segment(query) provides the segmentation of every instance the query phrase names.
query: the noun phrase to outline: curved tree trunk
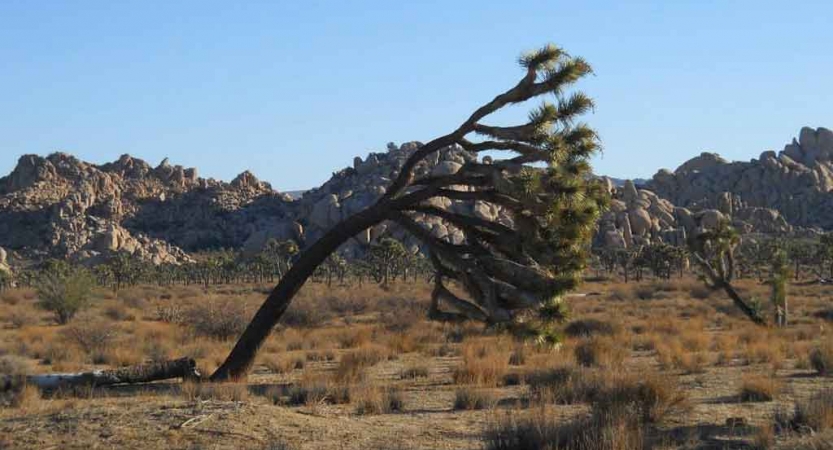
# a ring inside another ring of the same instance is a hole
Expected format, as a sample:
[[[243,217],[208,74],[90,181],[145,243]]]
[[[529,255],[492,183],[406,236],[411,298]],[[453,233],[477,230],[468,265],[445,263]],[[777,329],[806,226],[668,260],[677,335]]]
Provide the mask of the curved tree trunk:
[[[224,362],[210,377],[212,381],[222,381],[244,377],[254,360],[257,351],[269,335],[291,302],[294,296],[321,263],[349,239],[364,230],[384,220],[389,209],[389,201],[381,201],[369,208],[360,212],[338,224],[306,250],[275,287],[255,315]]]
[[[692,253],[695,262],[700,266],[715,288],[723,289],[737,307],[750,319],[755,323],[759,325],[765,325],[766,322],[759,312],[743,299],[739,293],[734,288],[729,281],[719,275],[712,265],[697,253]]]

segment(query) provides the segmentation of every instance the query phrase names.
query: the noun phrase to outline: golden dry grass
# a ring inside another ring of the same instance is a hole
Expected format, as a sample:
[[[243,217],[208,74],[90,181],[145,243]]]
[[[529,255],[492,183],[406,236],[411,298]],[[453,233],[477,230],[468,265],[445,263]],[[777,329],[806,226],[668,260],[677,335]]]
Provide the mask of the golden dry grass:
[[[396,285],[387,290],[371,285],[328,288],[311,282],[299,293],[293,317],[274,331],[260,351],[248,384],[163,384],[135,392],[122,388],[103,389],[80,397],[43,398],[27,389],[16,405],[0,409],[0,419],[44,430],[34,433],[42,444],[58,431],[47,425],[48,414],[84,411],[83,415],[168,411],[171,404],[194,411],[190,417],[224,415],[229,422],[204,427],[233,434],[215,434],[209,445],[227,449],[252,435],[265,442],[282,439],[294,448],[353,448],[343,433],[379,433],[378,429],[396,430],[396,438],[378,439],[380,443],[407,441],[407,448],[431,448],[442,444],[429,430],[441,430],[454,448],[483,448],[478,437],[508,413],[519,430],[529,425],[556,426],[564,433],[576,426],[620,436],[627,445],[659,439],[670,418],[675,426],[697,429],[705,422],[720,428],[731,417],[744,417],[760,429],[747,439],[772,442],[772,407],[752,401],[753,397],[804,402],[793,423],[812,421],[819,426],[828,424],[824,404],[804,405],[829,379],[817,375],[828,371],[831,348],[826,319],[814,313],[825,308],[826,286],[803,286],[791,299],[794,323],[783,331],[750,326],[719,293],[692,296],[698,285],[693,279],[666,283],[643,282],[645,286],[604,281],[583,287],[603,295],[568,299],[574,320],[564,325],[566,339],[558,350],[520,343],[475,324],[438,324],[413,313],[414,304],[424,308],[431,286],[423,283]],[[192,326],[181,319],[205,301],[227,304],[235,301],[247,315],[262,301],[265,286],[169,287],[140,286],[109,295],[69,326],[57,326],[33,306],[36,299],[31,291],[8,291],[0,297],[0,354],[21,356],[37,372],[60,372],[131,364],[189,355],[196,358],[203,373],[218,367],[234,342],[228,336]],[[139,420],[116,431],[125,448],[136,447],[149,432],[161,447],[187,447],[188,439],[208,443],[191,434],[153,432],[161,428]],[[662,422],[664,427],[637,427],[633,436],[622,427],[633,424],[616,414],[623,406],[640,412],[640,422]],[[304,429],[318,430],[325,438],[294,434],[285,425],[300,421],[284,412],[301,411]],[[82,425],[73,437],[91,446],[102,438]],[[739,284],[748,292],[765,297],[766,288],[742,279]],[[743,410],[732,399],[744,390],[750,393]],[[20,447],[35,447],[35,437],[18,436]],[[163,427],[175,427],[190,418],[177,416]],[[15,425],[0,425],[0,433],[20,429]],[[410,305],[400,319],[401,305]],[[778,443],[787,437],[775,432]],[[281,430],[275,436],[262,430]]]

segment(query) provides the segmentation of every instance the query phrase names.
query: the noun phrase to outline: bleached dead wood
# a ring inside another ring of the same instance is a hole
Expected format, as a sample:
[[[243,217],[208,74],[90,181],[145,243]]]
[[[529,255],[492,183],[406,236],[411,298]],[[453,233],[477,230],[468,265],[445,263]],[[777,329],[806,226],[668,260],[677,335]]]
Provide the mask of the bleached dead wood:
[[[201,375],[197,369],[195,361],[187,357],[174,360],[86,372],[26,375],[24,379],[27,384],[35,386],[43,390],[51,390],[81,386],[102,386],[118,384],[127,384],[144,383],[161,380],[178,378],[189,379],[199,379]],[[0,390],[10,390],[21,381],[20,377],[2,376],[0,380]]]

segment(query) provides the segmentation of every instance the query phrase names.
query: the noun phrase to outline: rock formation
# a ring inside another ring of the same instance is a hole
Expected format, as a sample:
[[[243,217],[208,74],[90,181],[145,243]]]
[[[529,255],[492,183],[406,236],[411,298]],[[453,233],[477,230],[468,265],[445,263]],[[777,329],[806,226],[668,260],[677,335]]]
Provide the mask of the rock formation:
[[[246,208],[269,209],[269,203],[283,204],[286,200],[248,173],[243,174],[230,184],[198,178],[196,170],[170,165],[166,159],[154,169],[144,161],[124,155],[114,162],[98,166],[83,162],[65,153],[55,153],[45,157],[24,155],[10,175],[0,179],[0,245],[10,249],[24,251],[31,256],[71,257],[81,260],[98,260],[116,252],[126,252],[157,264],[187,261],[189,257],[180,247],[195,249],[221,245],[238,246],[261,224],[247,218]],[[257,220],[268,222],[272,219],[257,211]]]
[[[645,187],[678,206],[694,209],[710,208],[723,210],[729,207],[734,211],[746,208],[763,208],[776,209],[789,224],[805,227],[833,228],[833,197],[830,193],[833,188],[833,131],[825,128],[812,129],[804,127],[798,136],[780,152],[767,151],[748,162],[729,162],[712,153],[704,153],[688,161],[672,172],[665,169],[658,171]],[[768,213],[757,210],[742,211],[743,220],[754,222],[767,219]]]
[[[628,179],[621,188],[614,188],[612,183],[607,183],[613,198],[609,209],[601,218],[595,245],[617,248],[628,248],[641,245],[660,242],[678,246],[686,245],[688,237],[698,234],[704,230],[714,228],[723,220],[728,220],[743,233],[755,232],[773,234],[782,234],[790,232],[792,228],[776,210],[766,208],[741,206],[729,193],[719,196],[718,209],[704,208],[689,209],[675,205],[650,190],[638,188]]]
[[[83,261],[97,262],[116,252],[127,252],[154,263],[176,263],[190,260],[187,252],[223,248],[241,249],[247,254],[257,253],[269,239],[292,239],[305,247],[343,219],[371,205],[382,196],[406,159],[421,145],[415,141],[398,146],[389,143],[386,151],[354,158],[352,165],[334,173],[330,180],[295,199],[278,192],[246,170],[229,183],[198,177],[196,170],[170,164],[167,159],[155,167],[124,154],[117,161],[101,165],[88,164],[62,152],[43,157],[25,154],[11,173],[0,180],[0,245],[25,257],[69,257]],[[759,159],[748,162],[729,162],[714,153],[703,153],[673,171],[661,170],[645,185],[601,177],[613,196],[610,208],[601,218],[595,244],[623,248],[658,241],[682,246],[691,235],[727,219],[744,232],[788,234],[793,226],[833,228],[833,131],[806,128],[781,153],[764,152]],[[416,176],[451,174],[478,157],[456,146],[442,150],[415,169]],[[357,236],[341,250],[348,256],[359,255],[367,244],[385,235],[401,239],[411,251],[419,251],[419,242],[390,224],[381,224]],[[510,216],[494,205],[435,199],[433,206],[509,224]],[[461,231],[437,218],[417,217],[435,236],[458,244],[465,239]]]

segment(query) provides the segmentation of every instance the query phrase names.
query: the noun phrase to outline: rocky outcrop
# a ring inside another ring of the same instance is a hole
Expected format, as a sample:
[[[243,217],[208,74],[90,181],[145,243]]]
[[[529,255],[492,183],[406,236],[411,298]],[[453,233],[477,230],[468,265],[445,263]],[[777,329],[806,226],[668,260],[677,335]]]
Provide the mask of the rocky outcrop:
[[[387,152],[373,153],[364,158],[354,157],[353,165],[338,172],[320,187],[307,191],[297,202],[296,218],[303,227],[305,242],[312,242],[341,220],[375,203],[386,191],[408,157],[422,145],[417,142],[410,142],[399,146],[388,144]],[[451,174],[456,172],[464,163],[476,160],[476,156],[458,147],[449,147],[438,152],[415,167],[415,177]],[[419,241],[392,224],[384,223],[366,231],[347,243],[341,250],[348,256],[359,255],[365,245],[384,236],[390,236],[402,240],[407,248],[413,252],[419,251]],[[445,199],[432,199],[433,206],[470,215],[508,220],[508,216],[492,205],[481,203],[473,204]],[[433,217],[417,215],[417,220],[436,237],[456,243],[464,241],[463,233],[451,225]]]
[[[292,239],[306,247],[342,220],[374,204],[385,192],[409,156],[421,146],[417,141],[397,146],[389,143],[386,151],[353,158],[352,165],[336,172],[329,181],[295,199],[280,193],[247,170],[228,183],[199,177],[196,169],[171,164],[166,158],[155,167],[128,155],[103,165],[88,164],[62,152],[43,157],[28,154],[20,158],[14,170],[0,181],[0,245],[23,256],[56,256],[96,262],[116,252],[126,252],[155,263],[176,263],[189,260],[188,252],[222,248],[242,249],[246,254],[255,254],[271,239]],[[833,228],[833,131],[807,128],[780,153],[766,152],[752,162],[729,162],[713,153],[703,153],[673,170],[661,170],[647,183],[600,178],[614,198],[601,219],[595,244],[621,248],[655,242],[685,245],[687,238],[726,219],[745,232],[778,234],[791,232],[793,225]],[[456,146],[438,151],[415,168],[416,177],[452,174],[478,157]],[[360,254],[367,244],[386,236],[402,239],[411,251],[419,251],[419,242],[392,224],[382,223],[358,235],[341,249],[348,256]],[[432,206],[511,225],[510,215],[490,203],[472,203],[433,198]],[[433,236],[459,244],[465,238],[460,230],[436,217],[415,216]],[[480,162],[491,163],[486,155]]]
[[[46,157],[24,155],[10,175],[0,179],[0,245],[34,255],[77,258],[86,261],[97,261],[117,252],[126,252],[154,263],[175,263],[190,260],[181,247],[190,250],[222,246],[239,247],[256,231],[268,228],[287,211],[283,204],[289,201],[246,171],[231,183],[199,178],[196,170],[170,164],[166,159],[154,168],[142,160],[123,155],[117,161],[99,166],[83,162],[65,153],[55,153]],[[278,208],[280,214],[272,216],[266,213]]]
[[[833,131],[825,128],[803,128],[795,139],[780,152],[767,151],[749,162],[729,162],[712,153],[704,153],[686,162],[674,171],[661,170],[644,186],[677,205],[693,209],[711,208],[725,211],[728,207],[735,216],[746,208],[753,208],[743,212],[741,220],[751,223],[764,219],[768,214],[754,208],[764,208],[777,210],[786,222],[792,225],[833,229],[833,196],[830,192],[833,188]]]
[[[626,248],[660,242],[678,246],[686,245],[687,239],[700,233],[704,230],[715,228],[722,220],[728,220],[736,227],[746,233],[768,233],[781,234],[790,232],[792,228],[778,212],[767,208],[738,206],[735,198],[728,193],[718,196],[720,209],[702,208],[693,210],[675,205],[650,190],[639,188],[632,182],[628,180],[619,188],[602,178],[603,183],[611,190],[612,198],[610,208],[602,217],[599,224],[599,231],[596,237],[596,245],[613,248]],[[709,155],[708,160],[717,161]],[[698,163],[696,167],[707,167]]]
[[[383,195],[405,161],[421,144],[414,142],[396,146],[389,143],[387,151],[355,158],[352,166],[339,171],[322,186],[308,191],[297,201],[279,192],[247,170],[228,183],[198,177],[196,170],[170,164],[167,158],[154,168],[142,160],[124,155],[114,162],[101,165],[85,163],[67,154],[57,153],[44,157],[33,155],[22,156],[12,174],[0,180],[0,245],[36,256],[68,257],[95,263],[117,252],[126,252],[154,263],[175,263],[190,260],[186,252],[223,248],[241,249],[247,254],[257,253],[270,239],[283,240],[292,239],[303,246],[313,242],[340,221],[374,203]],[[453,173],[475,157],[457,146],[440,151],[414,169],[417,176]],[[381,224],[349,241],[342,250],[347,256],[360,254],[367,244],[385,235],[403,239],[412,251],[419,251],[418,242],[391,224]],[[507,215],[492,205],[483,203],[473,205],[442,199],[434,201],[436,206],[482,217],[509,220]],[[421,217],[422,224],[436,236],[459,244],[464,238],[460,231],[438,219]]]

